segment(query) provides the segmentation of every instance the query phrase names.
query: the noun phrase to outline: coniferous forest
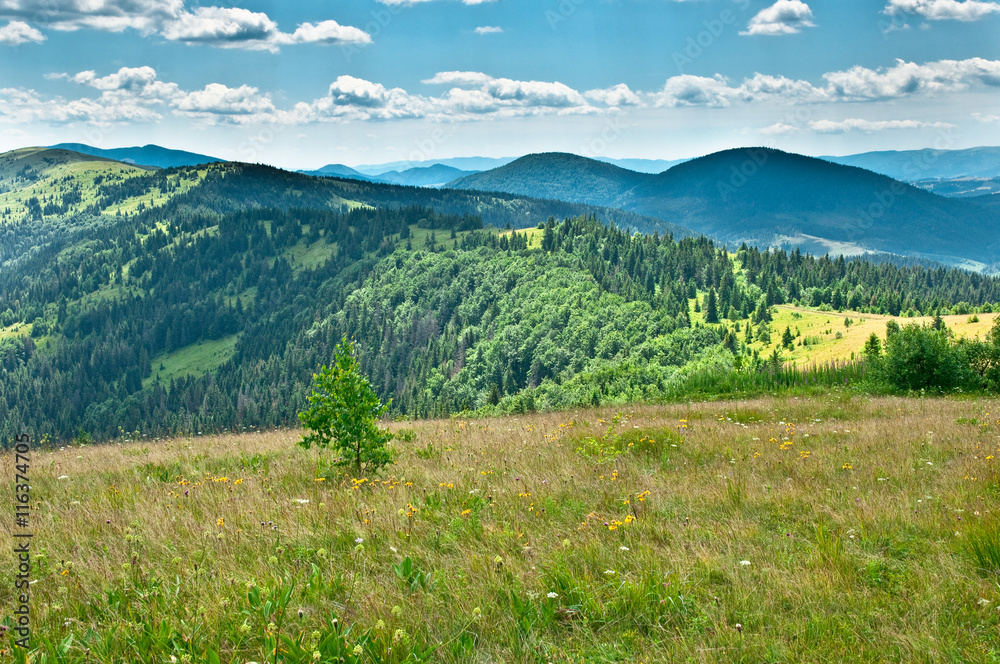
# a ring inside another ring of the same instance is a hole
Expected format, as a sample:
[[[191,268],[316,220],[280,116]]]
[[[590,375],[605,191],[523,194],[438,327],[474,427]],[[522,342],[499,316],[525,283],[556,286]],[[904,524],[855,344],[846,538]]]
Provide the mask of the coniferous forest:
[[[112,185],[98,182],[99,201],[83,212],[60,216],[37,215],[5,226],[1,235],[0,322],[5,329],[31,324],[30,333],[0,339],[0,408],[6,441],[24,427],[58,441],[78,436],[100,439],[135,433],[158,435],[294,425],[318,365],[328,363],[342,334],[355,340],[363,369],[395,416],[444,416],[464,411],[519,412],[592,404],[655,400],[692,366],[760,367],[764,363],[745,348],[751,329],[768,324],[772,305],[790,303],[893,315],[987,310],[1000,299],[999,281],[959,270],[856,261],[742,247],[726,249],[705,238],[636,233],[619,225],[639,218],[602,219],[594,209],[515,197],[492,199],[473,194],[313,179],[263,167],[228,165],[164,204],[115,215],[102,213],[107,206],[170,184],[161,171]],[[196,366],[177,372],[174,365],[186,358]],[[214,359],[201,358],[199,349],[215,349]],[[707,310],[692,318],[693,305]],[[502,226],[530,227],[513,233]]]

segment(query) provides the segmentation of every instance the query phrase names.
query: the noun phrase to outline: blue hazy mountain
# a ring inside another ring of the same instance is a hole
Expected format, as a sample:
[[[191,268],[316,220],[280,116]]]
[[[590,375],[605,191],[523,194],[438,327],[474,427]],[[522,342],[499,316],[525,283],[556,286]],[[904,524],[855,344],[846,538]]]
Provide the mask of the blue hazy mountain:
[[[950,150],[927,149],[903,151],[880,151],[836,157],[826,156],[820,158],[840,164],[861,167],[893,178],[910,182],[937,179],[948,179],[973,177],[990,178],[1000,177],[1000,147],[984,147]]]
[[[500,192],[617,208],[675,223],[734,244],[745,241],[760,246],[801,246],[818,253],[861,253],[872,251],[929,257],[955,264],[967,258],[990,264],[998,259],[998,239],[995,230],[1000,219],[1000,206],[982,204],[979,200],[946,198],[868,170],[766,148],[743,148],[720,152],[682,163],[659,174],[640,173],[563,152],[529,155],[497,169],[467,176],[449,184],[453,188]]]
[[[197,153],[171,149],[151,144],[143,146],[104,149],[78,143],[62,143],[48,147],[55,149],[64,149],[91,156],[96,156],[139,165],[166,168],[221,162],[226,160]]]

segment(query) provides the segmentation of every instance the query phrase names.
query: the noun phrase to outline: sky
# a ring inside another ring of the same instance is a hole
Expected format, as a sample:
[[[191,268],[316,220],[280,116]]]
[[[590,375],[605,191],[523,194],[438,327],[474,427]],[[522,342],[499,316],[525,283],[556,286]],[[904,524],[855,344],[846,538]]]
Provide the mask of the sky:
[[[564,151],[591,157],[665,159],[690,158],[738,146],[767,146],[810,155],[841,155],[875,150],[956,149],[1000,143],[1000,1],[972,0],[329,0],[274,1],[176,0],[0,0],[0,150],[73,141],[106,148],[153,143],[229,159],[306,170],[332,163],[352,165],[472,156],[511,157],[535,152]]]

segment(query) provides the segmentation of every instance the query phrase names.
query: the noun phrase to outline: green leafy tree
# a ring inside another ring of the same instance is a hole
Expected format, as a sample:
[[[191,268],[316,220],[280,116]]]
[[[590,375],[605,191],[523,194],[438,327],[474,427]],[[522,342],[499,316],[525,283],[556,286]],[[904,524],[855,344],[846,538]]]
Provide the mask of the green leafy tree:
[[[949,389],[969,384],[970,370],[959,349],[951,344],[946,333],[927,326],[918,325],[914,323],[905,326],[887,338],[883,366],[886,378],[899,388],[911,390],[928,389]]]
[[[392,453],[386,446],[393,438],[392,434],[378,426],[378,421],[388,408],[374,392],[368,380],[360,371],[352,343],[345,335],[336,348],[334,362],[329,368],[324,365],[314,377],[313,392],[308,398],[311,407],[297,415],[309,432],[299,443],[308,450],[313,443],[323,448],[333,445],[343,455],[334,463],[341,466],[353,466],[359,476],[364,472],[376,472],[392,462]]]

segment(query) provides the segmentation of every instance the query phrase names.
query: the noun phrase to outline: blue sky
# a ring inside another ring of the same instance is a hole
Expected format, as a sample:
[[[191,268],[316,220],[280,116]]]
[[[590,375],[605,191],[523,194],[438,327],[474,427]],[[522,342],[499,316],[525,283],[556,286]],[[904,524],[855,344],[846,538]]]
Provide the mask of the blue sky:
[[[292,168],[480,155],[498,157],[557,149],[596,157],[677,159],[742,145],[766,145],[813,155],[927,147],[959,148],[1000,143],[1000,2],[989,0],[423,0],[328,0],[235,2],[179,0],[0,0],[0,149],[78,141],[106,148],[149,143]]]

